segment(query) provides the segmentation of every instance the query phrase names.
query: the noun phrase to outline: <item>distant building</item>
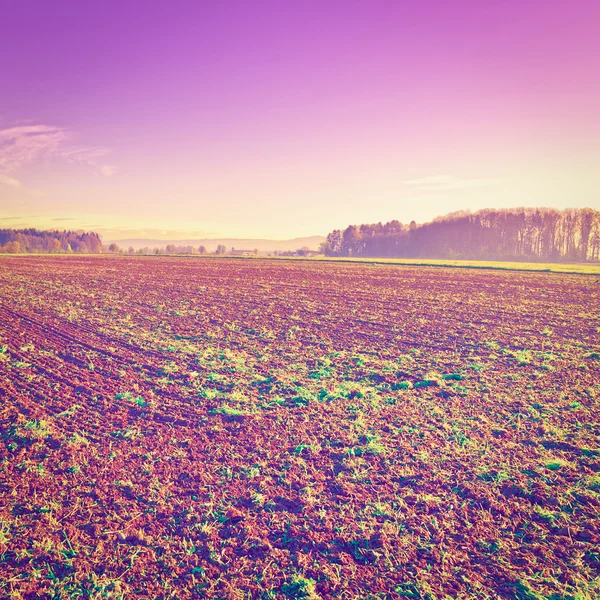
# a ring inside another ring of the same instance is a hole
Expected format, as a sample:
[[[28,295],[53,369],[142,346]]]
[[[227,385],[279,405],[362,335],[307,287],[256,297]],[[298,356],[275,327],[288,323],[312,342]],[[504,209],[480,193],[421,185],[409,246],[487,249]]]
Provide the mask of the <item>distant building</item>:
[[[245,250],[232,248],[231,252],[230,253],[231,255],[240,256],[254,256],[258,253],[254,250]]]

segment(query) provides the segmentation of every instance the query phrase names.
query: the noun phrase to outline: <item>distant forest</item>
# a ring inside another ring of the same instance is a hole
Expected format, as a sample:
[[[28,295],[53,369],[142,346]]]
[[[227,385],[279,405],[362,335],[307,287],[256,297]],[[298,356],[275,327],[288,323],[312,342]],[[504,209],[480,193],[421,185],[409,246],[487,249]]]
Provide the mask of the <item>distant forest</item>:
[[[437,218],[430,222],[419,225],[413,221],[407,226],[396,220],[384,224],[352,225],[342,231],[336,230],[330,233],[320,249],[329,256],[480,259],[485,260],[598,261],[600,257],[600,212],[589,208],[558,210],[547,208],[518,208],[501,210],[487,209],[473,213],[461,211]]]
[[[125,250],[121,248],[115,243],[111,243],[107,248],[103,246],[100,236],[95,232],[49,231],[42,231],[31,228],[29,229],[0,229],[0,253],[18,254],[27,253],[48,253],[65,254],[69,253],[88,254],[96,254],[105,253],[116,254],[161,255],[198,254],[202,255],[207,253],[205,246],[194,247],[190,245],[180,246],[169,243],[166,247],[140,248],[136,252],[132,246]],[[214,254],[221,255],[227,254],[227,249],[224,244],[219,244]],[[253,251],[251,255],[258,254],[258,251]]]
[[[0,229],[0,253],[85,253],[101,253],[103,249],[101,240],[98,234],[92,232],[90,233],[66,231],[41,231],[32,228],[18,230]]]
[[[473,213],[461,211],[442,216],[422,225],[412,222],[407,225],[395,220],[386,223],[351,225],[345,229],[332,231],[321,246],[321,251],[328,256],[357,257],[443,258],[496,260],[563,261],[600,261],[600,212],[589,208],[559,210],[547,208],[487,209]],[[96,254],[104,252],[124,254],[203,254],[208,252],[204,246],[199,247],[167,245],[166,248],[121,249],[114,243],[105,249],[99,235],[93,232],[43,231],[32,229],[0,229],[0,253],[63,253]],[[225,246],[220,244],[215,254],[228,254]],[[307,255],[302,248],[294,254]]]

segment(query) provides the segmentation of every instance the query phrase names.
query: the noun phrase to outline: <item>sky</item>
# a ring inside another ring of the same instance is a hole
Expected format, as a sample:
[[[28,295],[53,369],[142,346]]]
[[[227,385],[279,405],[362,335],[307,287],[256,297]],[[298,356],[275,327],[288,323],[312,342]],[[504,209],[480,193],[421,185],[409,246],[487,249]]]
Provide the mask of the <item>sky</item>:
[[[524,206],[600,207],[600,3],[596,0],[359,0],[237,1],[3,0],[0,23],[0,226],[95,230],[106,239],[141,237],[176,239],[234,237],[282,239],[327,233],[336,227],[392,220],[424,222],[451,211]]]

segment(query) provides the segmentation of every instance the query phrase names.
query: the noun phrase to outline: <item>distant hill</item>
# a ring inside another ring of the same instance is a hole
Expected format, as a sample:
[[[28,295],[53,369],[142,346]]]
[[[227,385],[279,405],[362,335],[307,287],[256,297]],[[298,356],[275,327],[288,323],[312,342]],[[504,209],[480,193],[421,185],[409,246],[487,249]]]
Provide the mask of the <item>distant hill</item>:
[[[125,249],[132,247],[136,250],[146,247],[151,249],[156,247],[163,248],[170,244],[178,246],[192,246],[196,248],[202,245],[210,252],[214,252],[218,245],[224,245],[229,252],[233,247],[237,250],[256,250],[260,252],[279,251],[293,251],[307,246],[310,250],[318,250],[321,243],[326,241],[325,236],[312,236],[282,240],[256,239],[233,238],[213,239],[173,240],[139,239],[102,240],[106,247],[115,242],[120,248]]]

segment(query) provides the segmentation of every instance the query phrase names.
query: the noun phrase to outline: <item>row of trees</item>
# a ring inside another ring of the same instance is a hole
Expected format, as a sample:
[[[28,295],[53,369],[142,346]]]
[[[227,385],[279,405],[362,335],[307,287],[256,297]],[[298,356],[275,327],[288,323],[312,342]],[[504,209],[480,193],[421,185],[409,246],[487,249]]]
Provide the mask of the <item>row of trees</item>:
[[[102,253],[102,243],[98,234],[92,232],[88,233],[68,231],[40,231],[32,228],[18,230],[0,229],[0,253],[83,253]]]
[[[126,250],[122,249],[115,243],[111,243],[108,248],[108,252],[113,254],[144,255],[203,255],[208,254],[206,247],[202,245],[195,247],[190,245],[180,246],[169,244],[164,247],[155,247],[151,248],[147,246],[136,250],[131,246]],[[217,246],[215,253],[221,255],[227,252],[226,247],[222,244]]]
[[[179,246],[172,244],[162,247],[155,247],[151,248],[147,246],[136,250],[131,246],[126,250],[120,247],[115,243],[111,243],[108,248],[108,252],[114,254],[141,255],[203,255],[210,254],[204,245],[194,247],[190,245],[184,246]],[[243,250],[232,248],[229,251],[224,244],[219,244],[212,254],[224,256],[224,255],[235,256],[259,256],[260,252],[258,249],[248,250]],[[303,247],[293,251],[274,251],[266,253],[269,256],[300,256],[304,257],[319,254],[307,247]]]
[[[394,221],[369,225],[351,226],[342,231],[336,230],[330,233],[321,249],[328,256],[402,257],[453,258],[511,260],[549,260],[600,261],[600,212],[589,208],[559,210],[547,208],[500,209],[486,209],[474,213],[462,211],[439,217],[428,223],[417,225],[414,221],[407,225]]]
[[[100,237],[95,233],[64,231],[41,231],[34,229],[13,230],[9,229],[0,229],[0,253],[9,253],[13,254],[26,253],[92,253],[97,254],[104,253],[126,255],[205,255],[210,253],[204,245],[197,246],[169,244],[163,247],[144,247],[136,250],[131,245],[126,249],[121,247],[116,243],[111,243],[106,249],[102,244]],[[257,249],[251,250],[237,250],[233,248],[229,251],[224,244],[219,244],[212,254],[242,256],[252,255],[256,256],[260,253]],[[311,254],[310,250],[305,247],[293,252],[279,254],[284,255],[294,255],[305,256]]]
[[[0,229],[0,253],[9,253],[13,254],[26,253],[64,253],[99,254],[105,252],[116,254],[141,254],[145,255],[156,254],[191,254],[201,255],[209,253],[204,245],[197,247],[189,246],[178,246],[170,244],[162,248],[152,248],[146,247],[136,251],[133,247],[123,250],[115,243],[111,243],[106,249],[102,244],[100,236],[94,232],[70,231],[42,231],[31,228],[18,230],[8,229]],[[221,244],[216,249],[216,254],[227,254],[227,248]]]

